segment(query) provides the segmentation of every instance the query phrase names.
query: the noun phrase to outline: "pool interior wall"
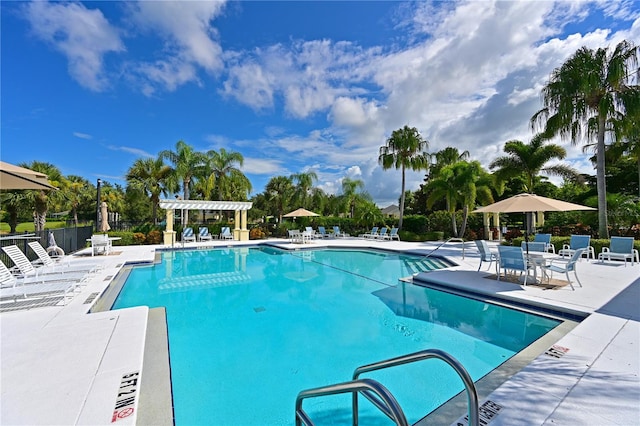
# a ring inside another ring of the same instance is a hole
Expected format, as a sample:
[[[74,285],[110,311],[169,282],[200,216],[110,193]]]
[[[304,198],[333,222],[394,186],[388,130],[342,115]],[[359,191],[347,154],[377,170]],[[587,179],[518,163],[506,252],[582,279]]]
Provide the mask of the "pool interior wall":
[[[517,355],[490,374],[486,376],[477,382],[480,393],[485,383],[496,383],[498,384],[488,385],[487,389],[492,390],[527,363],[532,357],[526,356],[526,352],[534,352],[533,357],[544,351],[548,345],[545,340],[552,342],[559,340],[558,333],[563,334],[577,324],[570,321],[565,322],[539,341],[534,342],[528,349]],[[429,415],[428,419],[438,418],[442,412],[449,422],[465,411],[466,407],[457,407],[456,402],[456,397]],[[126,280],[128,273],[124,273],[115,279],[114,283],[104,295],[101,305],[102,309],[111,305],[108,299],[114,300],[123,284]]]

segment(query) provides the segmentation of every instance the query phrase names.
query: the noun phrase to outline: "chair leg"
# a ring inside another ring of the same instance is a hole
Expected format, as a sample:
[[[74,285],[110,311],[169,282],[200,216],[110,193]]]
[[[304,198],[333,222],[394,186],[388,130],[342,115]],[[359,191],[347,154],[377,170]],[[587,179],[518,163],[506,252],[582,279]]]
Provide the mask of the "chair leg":
[[[577,283],[581,286],[579,287],[583,287],[581,283],[577,274],[577,270],[574,269],[574,273],[576,278]]]
[[[568,270],[564,273],[566,273],[566,277],[568,282],[571,287],[572,290],[575,290],[575,287],[574,289],[572,282],[571,284],[571,280],[569,276],[569,272]],[[577,274],[576,277],[577,279]]]

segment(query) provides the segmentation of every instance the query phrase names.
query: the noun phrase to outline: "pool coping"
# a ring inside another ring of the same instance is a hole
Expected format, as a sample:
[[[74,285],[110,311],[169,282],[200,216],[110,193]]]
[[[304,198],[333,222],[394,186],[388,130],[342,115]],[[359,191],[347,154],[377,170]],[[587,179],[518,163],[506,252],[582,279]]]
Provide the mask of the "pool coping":
[[[543,354],[487,397],[505,406],[491,425],[594,423],[622,424],[635,423],[640,416],[640,383],[638,378],[640,322],[637,306],[640,284],[638,265],[626,267],[614,262],[587,261],[579,266],[583,288],[545,292],[538,289],[476,279],[487,272],[477,272],[479,257],[470,250],[462,257],[459,245],[453,244],[438,251],[460,264],[445,277],[460,286],[476,290],[479,286],[485,291],[535,303],[588,313],[589,317],[555,344],[571,349],[561,359],[561,365]],[[105,270],[91,282],[66,306],[44,307],[27,311],[0,313],[2,337],[2,392],[3,408],[0,423],[63,424],[111,424],[115,395],[123,374],[138,366],[144,371],[143,358],[149,313],[143,308],[139,308],[86,315],[89,305],[82,303],[96,293],[101,294],[124,263],[153,262],[156,252],[165,246],[126,246],[117,256],[98,256],[95,260],[106,264]],[[352,238],[331,242],[331,246],[344,246],[389,249],[393,251],[432,250],[437,243],[421,243],[365,241]],[[614,386],[603,384],[597,398],[584,397],[602,374],[618,378]],[[62,383],[75,384],[74,398],[59,391]],[[136,424],[135,415],[114,424]],[[43,343],[49,349],[54,356],[42,356]],[[215,242],[204,244],[193,244],[193,247],[217,247]],[[554,371],[568,371],[568,377],[554,375]],[[90,372],[86,363],[102,366]],[[225,242],[222,247],[247,244]],[[287,246],[287,240],[279,240],[277,246]],[[100,349],[100,342],[109,337],[106,344]],[[75,397],[84,394],[82,403]],[[313,246],[327,246],[319,241]]]

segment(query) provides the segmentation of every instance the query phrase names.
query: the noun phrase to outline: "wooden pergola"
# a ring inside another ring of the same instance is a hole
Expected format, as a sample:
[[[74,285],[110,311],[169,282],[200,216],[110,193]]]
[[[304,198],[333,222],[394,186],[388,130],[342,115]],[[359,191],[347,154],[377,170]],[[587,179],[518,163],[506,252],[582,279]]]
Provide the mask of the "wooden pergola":
[[[234,211],[235,213],[233,236],[235,240],[242,241],[249,241],[249,231],[247,228],[247,212],[252,206],[252,202],[218,201],[188,200],[159,200],[159,208],[166,209],[166,230],[163,232],[165,245],[172,245],[176,240],[176,233],[173,229],[174,217],[174,210],[203,210]]]

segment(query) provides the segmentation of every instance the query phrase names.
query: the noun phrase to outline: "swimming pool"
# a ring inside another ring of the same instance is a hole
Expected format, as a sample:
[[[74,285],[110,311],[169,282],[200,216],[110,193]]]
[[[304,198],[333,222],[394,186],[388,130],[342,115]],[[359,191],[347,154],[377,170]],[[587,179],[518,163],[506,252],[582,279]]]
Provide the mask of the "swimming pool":
[[[166,307],[168,327],[175,417],[175,425],[293,425],[295,397],[301,390],[349,380],[355,367],[427,348],[443,349],[460,361],[475,380],[480,379],[525,347],[558,325],[560,321],[398,281],[412,272],[411,267],[419,258],[402,254],[362,250],[326,249],[289,252],[265,247],[238,247],[223,249],[163,252],[161,264],[133,268],[112,309],[141,305]],[[455,372],[439,360],[429,360],[367,375],[383,383],[397,398],[409,420],[414,423],[462,390],[463,386]],[[307,400],[305,409],[317,424],[346,424],[351,419],[350,397],[343,395]],[[361,424],[374,425],[390,424],[388,419],[362,401],[360,414]]]

